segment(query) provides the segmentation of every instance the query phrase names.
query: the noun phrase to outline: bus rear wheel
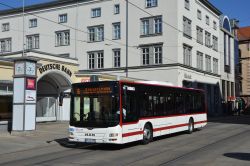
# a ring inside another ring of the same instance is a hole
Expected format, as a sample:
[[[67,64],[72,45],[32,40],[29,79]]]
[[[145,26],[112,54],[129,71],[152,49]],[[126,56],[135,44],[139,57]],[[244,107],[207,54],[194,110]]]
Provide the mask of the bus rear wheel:
[[[153,131],[151,126],[147,123],[144,127],[143,134],[143,138],[142,142],[143,144],[147,144],[153,140]]]
[[[194,123],[192,119],[189,120],[188,129],[188,133],[191,134],[194,130]]]

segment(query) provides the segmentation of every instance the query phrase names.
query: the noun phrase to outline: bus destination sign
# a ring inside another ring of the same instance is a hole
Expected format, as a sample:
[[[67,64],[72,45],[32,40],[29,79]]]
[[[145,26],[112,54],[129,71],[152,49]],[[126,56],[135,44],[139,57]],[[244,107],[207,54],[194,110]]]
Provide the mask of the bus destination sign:
[[[84,88],[83,90],[83,94],[108,94],[112,93],[112,91],[110,87],[97,87],[93,88]]]
[[[88,95],[103,94],[108,94],[112,93],[112,91],[111,87],[89,87],[81,89],[77,88],[75,91],[76,94],[80,95],[80,93],[84,95]]]

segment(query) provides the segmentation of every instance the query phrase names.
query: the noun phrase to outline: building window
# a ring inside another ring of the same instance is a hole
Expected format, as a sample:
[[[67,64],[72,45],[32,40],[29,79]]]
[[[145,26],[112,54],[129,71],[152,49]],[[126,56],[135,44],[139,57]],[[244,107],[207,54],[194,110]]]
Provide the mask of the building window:
[[[156,16],[158,17],[142,18],[141,21],[141,35],[153,35],[162,34],[162,16]]]
[[[213,37],[213,49],[216,51],[218,51],[218,38],[214,36]]]
[[[208,17],[206,14],[206,24],[209,25],[210,23],[209,15]]]
[[[96,52],[92,52],[88,53],[88,65],[89,69],[97,69],[104,68],[104,56],[103,51],[98,51]]]
[[[10,29],[10,24],[8,23],[3,23],[2,26],[2,32],[9,31]]]
[[[91,17],[93,18],[97,17],[101,17],[101,8],[93,8],[95,9],[91,9]]]
[[[104,57],[103,52],[98,52],[97,55],[97,68],[104,68]]]
[[[142,23],[142,35],[149,35],[149,20],[145,19],[147,20],[142,20],[141,25]]]
[[[201,70],[203,70],[203,53],[202,53],[198,51],[197,52],[197,68]]]
[[[103,25],[101,26],[88,27],[88,40],[89,42],[93,42],[104,41],[104,27]]]
[[[162,46],[155,46],[154,49],[154,64],[162,64]]]
[[[207,55],[206,54],[205,60],[206,66],[206,70],[207,72],[211,72],[211,56]]]
[[[218,74],[218,59],[214,58],[213,59],[213,73]]]
[[[156,7],[157,5],[157,0],[146,0],[146,6],[147,8],[152,7]]]
[[[184,36],[191,38],[191,20],[187,19],[189,18],[183,17],[183,32]]]
[[[203,29],[197,26],[197,42],[201,44],[203,44]]]
[[[29,22],[29,26],[30,28],[37,27],[37,19],[30,19]]]
[[[89,53],[88,55],[89,69],[95,69],[95,54],[93,53]]]
[[[114,40],[119,39],[121,38],[121,31],[120,26],[120,22],[118,23],[113,23],[113,39],[116,39]]]
[[[202,12],[199,10],[197,10],[197,18],[200,20],[202,20]]]
[[[10,52],[11,52],[11,38],[6,38],[8,39],[0,39],[0,46],[1,44],[0,51],[1,53]]]
[[[162,45],[154,45],[152,46],[146,46],[141,48],[142,52],[142,64],[144,65],[161,64],[162,64]]]
[[[119,4],[115,4],[114,7],[114,14],[119,14],[120,12],[120,5]]]
[[[162,33],[162,17],[158,17],[154,18],[154,34],[158,34]]]
[[[190,8],[190,1],[189,0],[185,0],[185,7],[188,11]]]
[[[65,46],[70,45],[70,31],[68,30],[66,31],[61,31],[55,32],[56,34],[56,46]]]
[[[59,23],[66,23],[67,21],[67,14],[60,14],[59,17]]]
[[[213,27],[216,31],[217,29],[217,25],[216,21],[213,21]]]
[[[184,61],[184,65],[191,66],[192,66],[191,56],[192,48],[192,47],[185,45],[183,47],[183,53]]]
[[[205,31],[205,46],[206,46],[210,48],[211,46],[211,34],[209,32]]]
[[[114,67],[120,67],[120,59],[121,61],[120,53],[120,49],[114,49],[113,52],[114,65],[113,63]]]
[[[37,34],[35,35],[30,35],[26,36],[27,44],[27,49],[30,49],[28,50],[33,49],[39,49],[39,35]]]
[[[142,53],[143,65],[149,65],[149,48],[148,47],[146,48],[142,48]]]

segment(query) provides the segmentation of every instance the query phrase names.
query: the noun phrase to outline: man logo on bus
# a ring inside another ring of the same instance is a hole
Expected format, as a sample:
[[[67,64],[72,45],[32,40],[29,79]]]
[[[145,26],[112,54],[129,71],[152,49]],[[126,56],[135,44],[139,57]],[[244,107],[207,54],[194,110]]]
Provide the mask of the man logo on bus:
[[[85,133],[85,136],[95,136],[95,134],[91,133]]]

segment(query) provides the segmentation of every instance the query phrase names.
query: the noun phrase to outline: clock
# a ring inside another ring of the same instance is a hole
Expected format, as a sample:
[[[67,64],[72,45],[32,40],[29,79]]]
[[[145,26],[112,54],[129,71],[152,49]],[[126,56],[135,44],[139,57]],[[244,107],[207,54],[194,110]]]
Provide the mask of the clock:
[[[26,62],[26,75],[35,75],[36,73],[36,64],[33,62]]]
[[[23,75],[24,73],[24,62],[16,62],[15,65],[15,75]]]

